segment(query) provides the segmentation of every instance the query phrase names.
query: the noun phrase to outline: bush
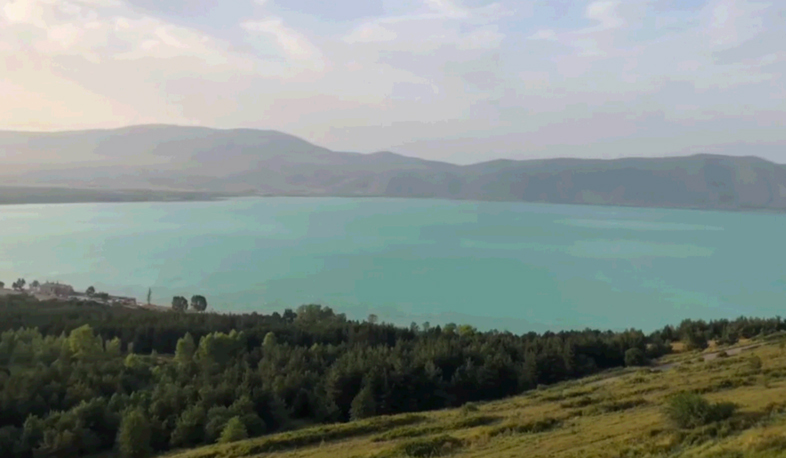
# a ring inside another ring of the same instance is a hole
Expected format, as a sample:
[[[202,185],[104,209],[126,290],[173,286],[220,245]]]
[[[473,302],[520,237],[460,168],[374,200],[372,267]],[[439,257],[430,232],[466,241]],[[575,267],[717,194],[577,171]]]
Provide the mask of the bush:
[[[711,403],[701,396],[695,393],[689,392],[683,392],[677,394],[670,398],[664,410],[666,415],[677,427],[685,429],[694,428],[727,419],[733,415],[736,410],[737,406],[731,403]]]
[[[406,443],[401,446],[401,450],[407,456],[417,458],[425,458],[441,456],[448,454],[461,447],[462,443],[459,439],[446,435],[438,437],[414,441]]]
[[[454,429],[474,428],[474,427],[490,425],[499,421],[500,417],[484,415],[477,415],[479,416],[474,416],[457,420],[452,425]]]
[[[624,359],[625,365],[629,367],[634,366],[644,366],[648,364],[645,352],[638,348],[631,348],[626,351],[624,355]]]
[[[748,366],[749,368],[752,372],[757,373],[761,371],[762,367],[762,361],[760,357],[756,355],[753,355],[748,358]]]
[[[560,420],[553,418],[544,418],[544,419],[521,423],[507,423],[494,428],[489,431],[489,435],[492,437],[505,434],[531,434],[545,432],[560,427],[562,423]]]
[[[248,433],[246,428],[240,418],[236,416],[229,420],[223,430],[218,442],[223,444],[235,442],[249,438],[248,437]]]
[[[152,450],[150,446],[151,432],[150,425],[141,410],[130,410],[123,417],[117,439],[118,447],[122,456],[128,458],[143,458],[152,454]]]
[[[479,411],[478,405],[472,402],[468,402],[462,406],[460,410],[463,415],[468,415]]]

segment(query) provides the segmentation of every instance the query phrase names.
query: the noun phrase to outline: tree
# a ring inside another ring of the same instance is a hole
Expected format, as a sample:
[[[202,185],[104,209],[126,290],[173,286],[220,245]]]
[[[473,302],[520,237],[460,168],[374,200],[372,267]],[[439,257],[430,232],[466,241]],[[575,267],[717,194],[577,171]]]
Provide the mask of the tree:
[[[205,297],[201,295],[194,295],[191,299],[191,308],[199,312],[204,312],[208,306],[207,301]]]
[[[26,285],[26,280],[20,277],[17,281],[12,284],[13,289],[17,291],[21,291],[23,290],[25,285]]]
[[[363,388],[355,397],[351,403],[350,416],[352,420],[358,420],[371,417],[376,414],[376,404],[373,392],[369,384],[365,384]]]
[[[705,334],[699,330],[689,330],[685,338],[686,342],[686,345],[689,350],[705,350],[708,346],[708,341]]]
[[[175,427],[171,435],[171,445],[177,447],[183,446],[187,447],[199,444],[203,439],[206,420],[206,412],[198,405],[189,407],[181,413],[180,417],[177,419]]]
[[[0,282],[0,289],[4,289],[5,287],[5,283],[1,281]]]
[[[266,334],[263,341],[263,348],[270,349],[274,348],[276,345],[277,341],[275,333],[271,332],[266,333]]]
[[[624,359],[625,365],[629,367],[632,366],[643,366],[647,364],[647,359],[644,352],[639,348],[630,348],[625,352]]]
[[[368,317],[367,321],[371,324],[376,324],[378,321],[378,316],[375,314],[369,314]]]
[[[96,294],[96,289],[92,286],[91,286],[87,288],[86,292],[87,296],[91,297]]]
[[[246,427],[239,417],[235,416],[228,421],[222,432],[218,442],[224,444],[243,440],[248,438]]]
[[[152,290],[153,289],[149,288],[147,294],[147,305],[151,305]]]
[[[35,280],[30,284],[31,288],[36,289],[40,287],[40,284],[38,280]]]
[[[129,458],[144,458],[152,455],[152,449],[150,445],[151,433],[150,423],[143,414],[141,410],[129,410],[123,417],[117,439],[118,445],[122,456]]]
[[[178,363],[185,364],[191,362],[196,351],[196,346],[193,338],[190,333],[186,333],[183,338],[178,339],[176,347],[175,359]]]
[[[73,355],[79,358],[89,358],[98,355],[101,351],[102,347],[101,336],[95,336],[90,325],[86,324],[71,331],[68,338],[68,345]]]
[[[174,296],[172,300],[172,309],[179,312],[185,312],[188,308],[188,301],[185,297],[179,296]]]

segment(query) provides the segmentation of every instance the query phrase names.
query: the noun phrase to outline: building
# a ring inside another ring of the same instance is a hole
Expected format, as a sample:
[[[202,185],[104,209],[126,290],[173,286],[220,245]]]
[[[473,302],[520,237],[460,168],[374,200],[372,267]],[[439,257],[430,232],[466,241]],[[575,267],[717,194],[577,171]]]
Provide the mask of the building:
[[[110,296],[110,301],[111,301],[113,305],[136,306],[137,302],[135,298],[115,296]]]
[[[66,284],[47,282],[42,284],[38,287],[37,294],[61,297],[66,297],[70,296],[74,294],[74,290],[72,286]]]

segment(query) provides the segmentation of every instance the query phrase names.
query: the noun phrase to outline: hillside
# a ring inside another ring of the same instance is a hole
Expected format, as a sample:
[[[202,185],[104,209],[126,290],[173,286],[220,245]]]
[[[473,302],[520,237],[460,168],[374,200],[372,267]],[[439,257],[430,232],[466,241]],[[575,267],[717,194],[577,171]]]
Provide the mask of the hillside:
[[[334,152],[281,132],[246,129],[222,130],[204,128],[152,125],[103,130],[48,133],[0,132],[0,184],[7,186],[48,186],[86,188],[105,190],[143,189],[274,195],[424,197],[432,198],[723,209],[786,209],[786,166],[751,157],[735,157],[704,155],[674,158],[599,160],[562,159],[525,161],[500,160],[465,166],[418,159],[387,152],[368,154]]]
[[[255,439],[165,455],[169,458],[333,458],[338,457],[367,458],[451,456],[455,457],[610,458],[661,457],[710,458],[772,458],[786,456],[786,358],[782,341],[773,339],[758,346],[709,350],[702,355],[692,352],[665,357],[654,369],[624,369],[539,389],[522,396],[500,401],[466,405],[462,408],[429,413],[382,417],[345,424],[311,428]],[[727,417],[692,427],[678,427],[667,417],[665,410],[673,396],[684,391],[698,392],[711,402],[736,404],[736,411]]]
[[[591,330],[518,334],[479,331],[468,325],[397,327],[382,323],[352,321],[326,307],[311,305],[270,315],[164,312],[86,302],[40,301],[26,294],[0,295],[0,456],[14,458],[111,456],[121,450],[124,456],[145,457],[193,449],[180,457],[238,458],[280,452],[286,456],[431,456],[444,450],[462,456],[516,456],[536,444],[542,456],[646,457],[635,448],[660,452],[652,456],[677,456],[684,445],[712,444],[719,437],[735,447],[741,437],[781,426],[781,411],[784,392],[784,355],[780,344],[753,348],[760,361],[728,350],[729,357],[697,362],[698,354],[670,355],[675,348],[707,348],[708,339],[723,345],[783,339],[786,325],[780,318],[681,322],[647,334],[632,329],[621,332]],[[682,389],[698,390],[711,399],[739,401],[741,407],[688,404],[691,423],[675,429],[665,421],[661,409],[668,395]],[[210,445],[247,438],[256,438],[233,445]]]

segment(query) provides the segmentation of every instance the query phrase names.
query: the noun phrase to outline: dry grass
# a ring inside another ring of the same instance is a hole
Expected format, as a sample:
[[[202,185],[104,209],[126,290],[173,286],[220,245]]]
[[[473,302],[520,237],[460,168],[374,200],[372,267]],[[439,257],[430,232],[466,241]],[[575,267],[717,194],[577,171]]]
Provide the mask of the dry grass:
[[[405,416],[385,417],[343,425],[325,426],[254,439],[227,446],[214,446],[169,455],[173,458],[296,458],[377,458],[419,456],[489,457],[624,458],[644,457],[657,458],[765,458],[786,457],[786,358],[779,349],[777,340],[760,347],[731,356],[704,361],[700,354],[685,352],[665,358],[664,362],[675,365],[664,371],[640,370],[622,370],[538,390],[507,400],[478,404],[476,409],[450,410]],[[668,397],[683,390],[697,391],[711,402],[733,402],[740,407],[731,419],[690,430],[677,430],[664,416],[663,407]],[[753,354],[761,359],[761,368],[751,363]]]

